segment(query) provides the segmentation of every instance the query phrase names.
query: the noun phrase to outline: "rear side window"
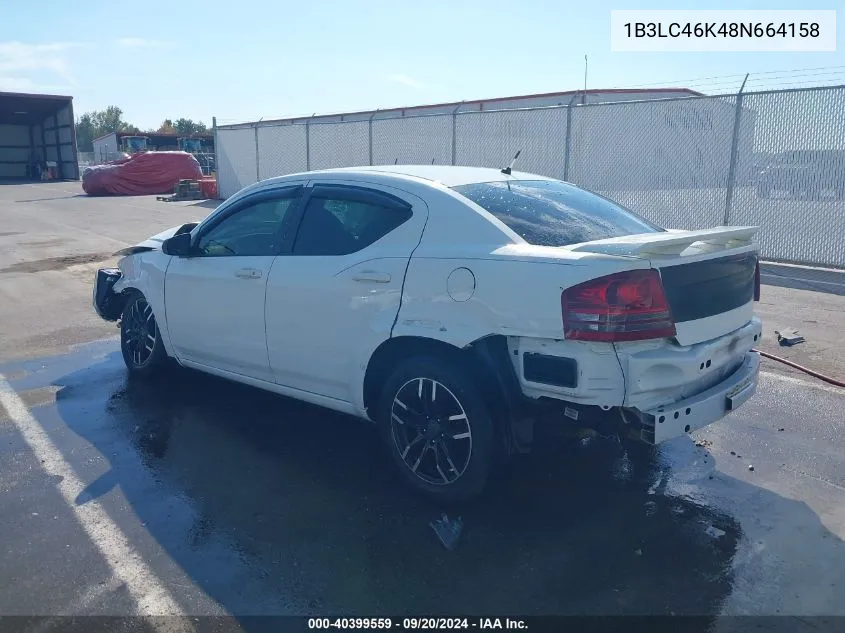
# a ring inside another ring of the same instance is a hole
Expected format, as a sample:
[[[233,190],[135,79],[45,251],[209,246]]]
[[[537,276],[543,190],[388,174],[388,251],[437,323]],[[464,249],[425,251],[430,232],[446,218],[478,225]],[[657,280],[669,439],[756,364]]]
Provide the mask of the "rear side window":
[[[663,230],[608,199],[560,181],[530,181],[526,180],[468,184],[454,187],[454,190],[486,210],[530,244],[549,246],[564,246],[590,241],[629,235],[662,231]]]
[[[367,247],[397,228],[412,216],[411,207],[394,202],[391,198],[369,190],[324,186],[316,187],[305,209],[293,249],[293,255],[327,256],[351,254]]]

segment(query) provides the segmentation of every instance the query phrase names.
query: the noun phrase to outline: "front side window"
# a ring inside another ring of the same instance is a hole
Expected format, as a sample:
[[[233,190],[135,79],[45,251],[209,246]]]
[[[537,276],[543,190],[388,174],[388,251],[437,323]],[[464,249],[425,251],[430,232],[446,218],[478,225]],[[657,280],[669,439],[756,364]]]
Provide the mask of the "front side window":
[[[293,249],[293,255],[344,255],[354,253],[374,243],[408,220],[411,216],[410,208],[388,203],[380,203],[378,198],[366,201],[366,197],[344,196],[341,191],[336,194],[329,193],[313,195],[306,206]]]
[[[199,238],[198,246],[199,254],[203,256],[272,256],[277,254],[282,234],[282,226],[288,212],[296,198],[277,198],[262,200],[246,207],[225,218]]]
[[[560,181],[548,180],[529,181],[525,180],[467,184],[454,187],[455,191],[482,207],[531,244],[549,246],[564,246],[590,241],[636,234],[663,231],[632,212],[601,196]]]

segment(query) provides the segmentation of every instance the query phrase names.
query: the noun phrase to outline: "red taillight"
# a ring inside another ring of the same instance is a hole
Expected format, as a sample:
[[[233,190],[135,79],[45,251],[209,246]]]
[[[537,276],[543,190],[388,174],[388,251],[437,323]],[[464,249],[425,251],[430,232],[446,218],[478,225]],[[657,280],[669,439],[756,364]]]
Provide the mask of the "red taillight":
[[[758,260],[755,267],[754,288],[754,301],[759,301],[761,292],[760,271],[760,265]]]
[[[564,331],[566,339],[609,342],[640,340],[675,336],[676,331],[670,308],[658,272],[652,269],[617,273],[586,282],[565,290],[561,297]]]

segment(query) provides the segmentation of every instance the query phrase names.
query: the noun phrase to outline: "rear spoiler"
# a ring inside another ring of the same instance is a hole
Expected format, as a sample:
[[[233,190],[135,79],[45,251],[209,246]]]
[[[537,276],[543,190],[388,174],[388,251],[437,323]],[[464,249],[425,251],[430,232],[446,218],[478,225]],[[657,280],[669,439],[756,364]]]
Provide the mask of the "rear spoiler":
[[[694,244],[700,244],[703,250],[725,250],[750,245],[753,237],[760,230],[758,226],[735,227],[731,226],[722,226],[709,229],[689,231],[675,231],[641,234],[592,241],[565,247],[572,251],[624,256],[660,256],[679,255]]]

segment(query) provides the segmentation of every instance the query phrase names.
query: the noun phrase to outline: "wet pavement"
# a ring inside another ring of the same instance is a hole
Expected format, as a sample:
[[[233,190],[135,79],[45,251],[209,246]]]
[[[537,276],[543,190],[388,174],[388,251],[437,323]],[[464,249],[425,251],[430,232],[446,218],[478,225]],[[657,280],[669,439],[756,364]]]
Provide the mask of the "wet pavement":
[[[269,614],[348,615],[507,614],[698,615],[738,614],[845,615],[845,489],[843,392],[766,372],[756,397],[739,411],[690,438],[675,440],[653,455],[629,452],[606,440],[547,439],[532,454],[515,459],[493,481],[482,498],[460,508],[443,508],[409,493],[394,476],[370,424],[255,389],[175,367],[153,383],[128,379],[114,338],[76,348],[70,354],[1,365],[0,371],[86,489],[68,504],[57,490],[58,483],[23,439],[18,422],[0,408],[0,515],[4,527],[0,558],[0,613],[7,615],[134,614],[138,607],[108,559],[79,522],[79,506],[98,504],[186,614],[244,616]],[[455,551],[445,550],[428,523],[445,513],[465,524]]]

